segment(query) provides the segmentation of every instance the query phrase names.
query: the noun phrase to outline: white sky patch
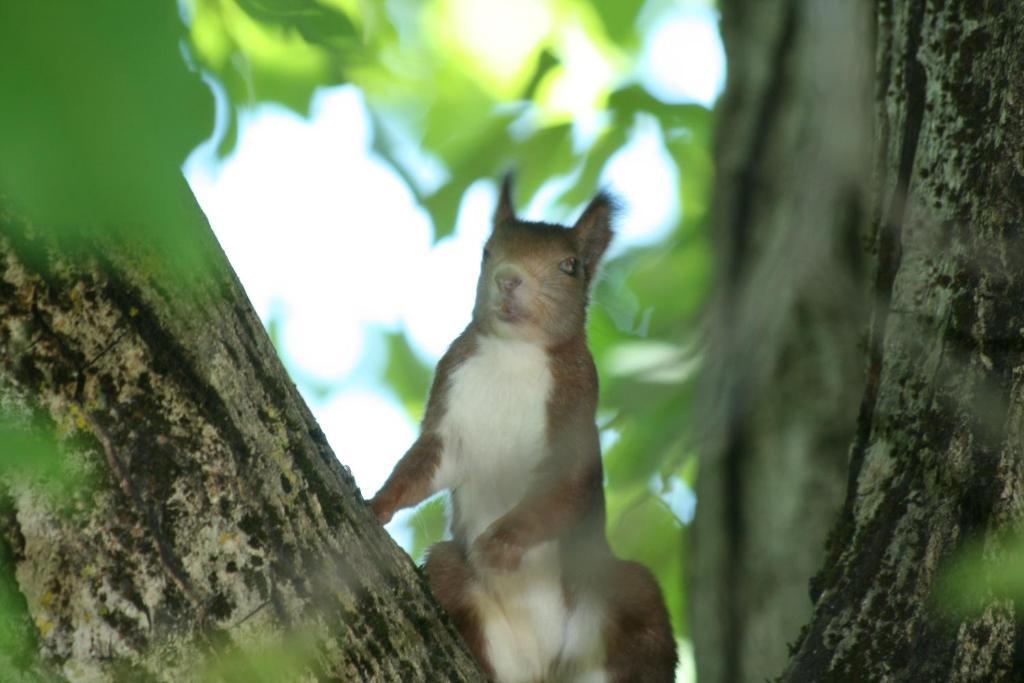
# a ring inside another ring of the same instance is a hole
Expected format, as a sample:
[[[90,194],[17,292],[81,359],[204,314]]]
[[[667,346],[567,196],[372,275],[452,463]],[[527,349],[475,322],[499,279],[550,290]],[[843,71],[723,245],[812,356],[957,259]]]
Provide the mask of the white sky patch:
[[[494,184],[488,181],[477,181],[468,188],[461,203],[453,234],[439,241],[425,259],[422,270],[423,276],[406,294],[406,305],[403,318],[410,341],[414,348],[432,361],[436,361],[471,319],[480,267],[482,248],[489,234],[491,218],[497,199],[497,191]]]
[[[363,326],[372,323],[395,326],[404,310],[410,280],[414,282],[429,250],[432,232],[428,216],[415,203],[409,190],[385,163],[368,154],[369,124],[360,93],[351,86],[318,92],[309,121],[277,105],[264,105],[242,116],[239,147],[222,163],[196,152],[185,165],[186,174],[219,239],[261,317],[265,320],[274,309],[286,319],[282,339],[286,359],[303,373],[337,382],[353,369],[363,353]]]
[[[319,424],[340,461],[349,467],[365,498],[371,497],[385,481],[395,463],[416,438],[416,426],[405,416],[400,407],[380,393],[361,389],[337,394],[325,403],[313,406]]]
[[[413,132],[403,125],[400,119],[383,114],[377,117],[378,133],[388,140],[391,147],[391,152],[419,192],[424,195],[430,195],[450,179],[450,173],[439,157],[418,146],[418,141]]]
[[[667,489],[663,490],[663,486],[660,475],[656,474],[650,480],[649,489],[666,504],[681,523],[688,524],[693,520],[697,503],[696,495],[689,485],[678,476],[672,474],[667,481]]]
[[[687,639],[677,639],[678,653],[679,659],[675,674],[675,683],[693,683],[697,680],[695,658],[693,646],[691,641]]]
[[[565,117],[571,120],[580,120],[586,125],[592,125],[592,120],[598,116],[594,106],[607,91],[617,73],[612,56],[604,53],[589,38],[582,26],[574,22],[564,28],[556,49],[561,62],[542,84],[538,92],[538,100],[543,110],[556,118]]]
[[[660,127],[653,116],[641,115],[636,118],[633,134],[627,145],[612,155],[602,174],[602,185],[612,190],[624,200],[623,212],[616,226],[616,237],[608,254],[613,256],[625,247],[651,244],[665,237],[674,227],[680,211],[678,187],[678,172],[663,143]]]
[[[621,432],[618,430],[613,428],[605,427],[600,430],[599,437],[602,454],[608,453],[611,448],[618,442],[621,437]]]
[[[641,81],[650,92],[663,101],[672,103],[695,102],[710,107],[724,88],[726,69],[726,57],[717,26],[719,16],[712,9],[695,7],[681,7],[661,17],[651,28],[640,63]]]

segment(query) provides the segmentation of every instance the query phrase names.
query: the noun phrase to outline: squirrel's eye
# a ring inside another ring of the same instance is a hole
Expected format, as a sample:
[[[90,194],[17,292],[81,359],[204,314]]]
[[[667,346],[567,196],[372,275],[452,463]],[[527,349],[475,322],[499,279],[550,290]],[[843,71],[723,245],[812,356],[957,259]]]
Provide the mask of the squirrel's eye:
[[[483,252],[483,260],[486,261],[489,259],[490,255],[490,250],[484,247]]]
[[[576,275],[578,268],[578,260],[574,257],[569,257],[560,262],[559,267],[562,272],[572,276]]]

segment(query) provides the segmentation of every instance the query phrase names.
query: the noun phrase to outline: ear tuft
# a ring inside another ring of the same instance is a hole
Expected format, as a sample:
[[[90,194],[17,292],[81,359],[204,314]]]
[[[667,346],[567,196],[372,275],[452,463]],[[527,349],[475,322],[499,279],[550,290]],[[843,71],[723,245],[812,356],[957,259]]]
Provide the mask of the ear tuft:
[[[493,218],[493,222],[495,226],[503,222],[516,219],[514,201],[514,171],[509,171],[505,175],[502,181],[499,193],[499,200]]]
[[[595,196],[572,228],[577,237],[588,279],[592,276],[598,265],[613,236],[611,225],[621,208],[619,201],[605,190]]]

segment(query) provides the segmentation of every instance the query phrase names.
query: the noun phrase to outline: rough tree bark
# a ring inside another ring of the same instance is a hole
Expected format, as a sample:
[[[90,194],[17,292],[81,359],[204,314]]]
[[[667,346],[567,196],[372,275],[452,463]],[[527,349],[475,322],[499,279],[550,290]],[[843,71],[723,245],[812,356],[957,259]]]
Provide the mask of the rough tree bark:
[[[918,0],[888,1],[878,3],[874,232],[876,304],[871,322],[869,374],[851,457],[849,488],[841,519],[831,535],[825,567],[815,582],[820,595],[783,680],[792,681],[1024,681],[1024,631],[1019,602],[993,593],[970,615],[949,610],[936,589],[946,562],[973,540],[984,544],[987,562],[1001,561],[1000,537],[1020,532],[1024,497],[1024,66],[1024,7],[1020,3]]]
[[[200,245],[207,256],[186,287],[174,282],[159,253],[108,232],[83,250],[69,251],[38,226],[29,225],[7,201],[0,203],[0,406],[7,413],[54,425],[70,458],[93,473],[93,484],[66,498],[49,499],[27,486],[4,482],[0,492],[0,569],[12,571],[30,618],[21,626],[32,638],[34,653],[1,653],[7,670],[20,669],[27,681],[48,674],[71,680],[198,680],[238,650],[280,647],[283,657],[299,655],[305,680],[478,680],[483,678],[448,621],[442,617],[420,574],[369,513],[349,473],[338,462],[289,378],[197,206],[185,190],[194,222],[180,227],[183,238]]]
[[[783,671],[788,647],[812,613],[808,582],[823,561],[825,537],[842,503],[848,450],[863,382],[863,351],[858,347],[868,306],[861,254],[867,203],[866,180],[870,171],[871,100],[870,3],[841,0],[776,0],[754,3],[722,1],[722,30],[729,61],[729,79],[719,110],[713,228],[719,259],[717,288],[702,402],[705,406],[692,571],[692,625],[700,683],[759,681]]]

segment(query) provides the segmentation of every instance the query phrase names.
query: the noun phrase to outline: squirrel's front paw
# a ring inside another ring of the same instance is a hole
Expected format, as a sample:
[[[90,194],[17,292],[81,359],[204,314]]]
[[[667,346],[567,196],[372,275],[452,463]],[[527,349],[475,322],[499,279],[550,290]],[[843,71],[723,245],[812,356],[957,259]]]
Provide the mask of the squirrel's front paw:
[[[471,552],[478,564],[487,567],[507,571],[515,570],[519,567],[525,550],[514,531],[498,526],[492,526],[474,541]]]
[[[395,511],[395,507],[393,503],[385,497],[378,496],[373,497],[369,502],[370,506],[373,512],[381,524],[387,524],[392,518]]]

